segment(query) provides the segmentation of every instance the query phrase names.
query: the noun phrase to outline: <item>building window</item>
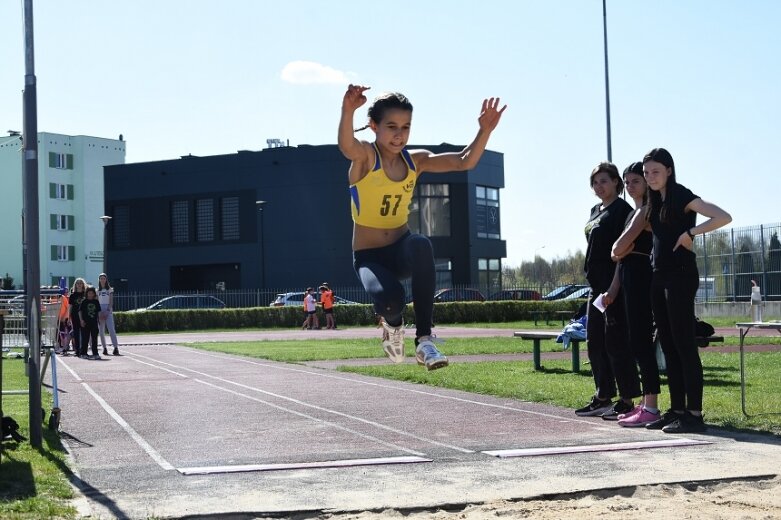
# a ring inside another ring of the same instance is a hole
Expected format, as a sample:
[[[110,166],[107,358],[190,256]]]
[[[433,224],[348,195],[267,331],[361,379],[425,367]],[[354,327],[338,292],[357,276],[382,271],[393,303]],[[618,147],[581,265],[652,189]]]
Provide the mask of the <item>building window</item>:
[[[62,169],[73,169],[73,154],[49,152],[49,165],[51,168]]]
[[[113,209],[113,218],[111,222],[111,226],[113,233],[113,245],[116,247],[130,247],[130,231],[129,206],[115,206]]]
[[[173,201],[171,205],[171,232],[172,242],[176,244],[181,243],[186,243],[190,241],[189,218],[189,201]]]
[[[53,230],[72,230],[75,228],[74,223],[74,216],[70,215],[66,215],[50,214],[50,228]]]
[[[239,201],[238,197],[225,197],[221,199],[221,236],[222,240],[237,240],[240,238],[239,217]]]
[[[214,226],[214,203],[213,199],[200,199],[196,201],[196,240],[199,242],[213,241],[215,239]]]
[[[436,289],[452,287],[453,284],[452,279],[452,263],[450,259],[444,258],[435,258]]]
[[[449,188],[449,184],[419,184],[410,206],[409,226],[413,232],[429,236],[451,236],[451,222]]]
[[[73,185],[65,184],[49,183],[49,192],[50,198],[54,199],[67,200],[74,200],[74,189]]]
[[[478,275],[479,287],[488,289],[488,293],[492,293],[501,289],[501,263],[500,259],[490,259],[480,258],[478,261]]]
[[[51,261],[71,261],[75,260],[75,246],[59,245],[51,245]]]
[[[476,203],[477,207],[476,220],[477,238],[500,239],[499,200],[499,189],[481,186],[476,186]]]

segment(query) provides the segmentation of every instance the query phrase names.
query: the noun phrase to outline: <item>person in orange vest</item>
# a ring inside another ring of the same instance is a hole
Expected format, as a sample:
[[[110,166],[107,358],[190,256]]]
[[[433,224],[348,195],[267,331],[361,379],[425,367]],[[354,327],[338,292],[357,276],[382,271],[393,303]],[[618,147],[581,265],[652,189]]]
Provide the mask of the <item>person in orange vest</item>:
[[[57,354],[62,355],[67,353],[71,339],[72,325],[70,321],[69,308],[68,288],[63,288],[60,297],[60,307],[58,313],[58,349],[55,350]]]
[[[333,292],[325,281],[319,288],[321,295],[320,299],[326,319],[326,329],[336,329],[335,321],[333,312],[334,300]]]

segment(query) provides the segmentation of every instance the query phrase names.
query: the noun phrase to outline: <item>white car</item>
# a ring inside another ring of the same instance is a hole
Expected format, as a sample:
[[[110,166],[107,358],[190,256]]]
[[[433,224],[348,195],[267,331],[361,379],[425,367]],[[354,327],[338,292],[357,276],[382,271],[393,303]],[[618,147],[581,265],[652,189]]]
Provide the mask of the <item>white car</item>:
[[[273,307],[296,306],[303,307],[305,292],[295,292],[281,293],[277,294],[276,299],[269,304]],[[347,300],[338,296],[334,296],[334,304],[357,304],[357,302]],[[319,293],[315,293],[316,302],[319,302]]]

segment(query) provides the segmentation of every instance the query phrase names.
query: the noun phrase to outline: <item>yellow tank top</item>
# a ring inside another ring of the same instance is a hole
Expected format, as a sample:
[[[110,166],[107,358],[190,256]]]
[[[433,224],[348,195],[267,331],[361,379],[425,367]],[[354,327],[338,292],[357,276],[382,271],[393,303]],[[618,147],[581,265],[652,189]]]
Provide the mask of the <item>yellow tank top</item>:
[[[416,183],[417,173],[415,165],[409,153],[406,148],[402,150],[402,156],[408,168],[407,176],[401,181],[390,180],[382,167],[379,150],[374,142],[375,158],[375,164],[365,177],[356,183],[350,186],[352,216],[355,223],[364,226],[383,229],[391,229],[399,227],[407,223],[412,196]]]

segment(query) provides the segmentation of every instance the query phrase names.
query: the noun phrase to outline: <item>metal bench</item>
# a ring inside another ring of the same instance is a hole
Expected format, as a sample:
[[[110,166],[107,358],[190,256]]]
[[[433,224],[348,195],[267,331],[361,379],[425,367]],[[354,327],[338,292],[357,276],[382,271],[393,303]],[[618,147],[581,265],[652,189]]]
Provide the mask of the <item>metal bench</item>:
[[[541,370],[541,351],[540,344],[541,340],[556,339],[560,333],[558,332],[532,331],[516,331],[513,336],[521,339],[533,341],[533,361],[535,370]],[[570,348],[572,355],[572,372],[579,372],[580,368],[579,344],[581,340],[571,340],[570,344]]]

